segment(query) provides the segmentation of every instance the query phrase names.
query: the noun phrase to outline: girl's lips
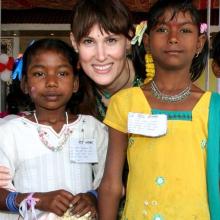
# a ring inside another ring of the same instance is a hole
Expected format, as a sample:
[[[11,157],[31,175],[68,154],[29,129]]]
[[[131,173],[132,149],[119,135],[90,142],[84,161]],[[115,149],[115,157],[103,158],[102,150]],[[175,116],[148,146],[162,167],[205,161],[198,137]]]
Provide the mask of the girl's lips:
[[[170,54],[174,54],[174,55],[182,53],[182,50],[165,50],[165,53]]]
[[[46,100],[51,101],[56,101],[59,97],[61,95],[54,93],[49,94],[51,93],[47,94],[44,95],[44,96]]]

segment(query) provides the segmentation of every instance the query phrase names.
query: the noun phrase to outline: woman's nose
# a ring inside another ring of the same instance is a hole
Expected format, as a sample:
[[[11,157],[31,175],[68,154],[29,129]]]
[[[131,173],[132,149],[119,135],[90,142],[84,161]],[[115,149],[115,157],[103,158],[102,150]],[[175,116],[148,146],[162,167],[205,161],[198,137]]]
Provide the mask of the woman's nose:
[[[101,62],[105,60],[106,58],[106,49],[104,45],[103,44],[99,44],[97,45],[96,54],[96,59]]]

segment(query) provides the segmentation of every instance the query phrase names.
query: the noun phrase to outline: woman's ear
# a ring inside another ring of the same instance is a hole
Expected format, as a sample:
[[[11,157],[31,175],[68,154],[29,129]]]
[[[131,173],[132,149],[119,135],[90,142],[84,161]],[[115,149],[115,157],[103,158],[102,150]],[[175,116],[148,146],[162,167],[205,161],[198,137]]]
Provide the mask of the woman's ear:
[[[132,30],[130,30],[128,34],[130,38],[131,39],[128,38],[127,37],[126,46],[126,50],[130,52],[131,48],[131,40],[133,38],[134,34]]]
[[[75,40],[75,38],[72,32],[70,32],[70,40],[73,47],[76,53],[78,53],[78,49],[77,44]]]

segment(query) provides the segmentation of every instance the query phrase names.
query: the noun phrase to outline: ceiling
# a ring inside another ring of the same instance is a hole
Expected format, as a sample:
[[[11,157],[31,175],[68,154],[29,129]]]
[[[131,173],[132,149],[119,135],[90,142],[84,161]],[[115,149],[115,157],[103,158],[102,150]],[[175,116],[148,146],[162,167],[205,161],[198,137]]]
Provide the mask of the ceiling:
[[[21,9],[40,8],[56,9],[63,10],[71,10],[73,6],[77,0],[27,0],[3,0],[1,1],[2,7],[2,9],[8,9],[12,10],[17,9]],[[123,0],[128,7],[129,7],[131,11],[136,12],[144,12],[148,11],[149,7],[157,0]],[[205,9],[207,6],[207,0],[193,0],[197,7],[201,9]],[[219,6],[219,0],[211,0],[211,7],[214,8],[218,8]]]
[[[62,10],[71,10],[76,1],[77,0],[46,0],[48,1],[42,0],[2,0],[2,8],[4,9],[8,9],[12,10],[16,9],[21,9],[40,8],[57,9]],[[136,12],[146,12],[155,0],[123,0],[130,10]]]

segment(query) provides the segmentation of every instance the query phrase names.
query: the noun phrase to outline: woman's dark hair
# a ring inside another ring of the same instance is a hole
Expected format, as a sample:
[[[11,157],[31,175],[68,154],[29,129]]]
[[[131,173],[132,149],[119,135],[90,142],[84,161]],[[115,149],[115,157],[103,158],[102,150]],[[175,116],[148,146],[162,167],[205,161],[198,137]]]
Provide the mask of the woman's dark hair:
[[[218,32],[214,37],[212,43],[212,57],[214,61],[218,64],[219,67],[220,65],[220,32]]]
[[[73,9],[71,25],[71,30],[75,39],[76,43],[80,43],[81,39],[87,36],[94,25],[98,24],[100,28],[100,31],[103,31],[107,33],[111,33],[124,35],[127,39],[131,40],[132,36],[131,35],[132,31],[134,34],[134,25],[132,16],[126,5],[122,1],[118,0],[78,0]],[[80,107],[82,113],[88,114],[92,114],[93,116],[98,117],[98,112],[96,104],[96,86],[94,82],[86,75],[82,69],[80,71],[80,80],[82,81],[80,84],[80,89],[84,89],[83,90],[85,94],[83,102]],[[127,56],[132,60],[136,74],[140,79],[145,79],[145,62],[144,58],[145,54],[145,50],[143,44],[140,47],[137,45],[132,46],[131,54]]]
[[[131,40],[132,37],[130,32],[134,32],[134,25],[133,18],[131,13],[127,7],[122,1],[118,0],[78,0],[76,4],[74,5],[72,13],[71,30],[77,43],[79,43],[82,38],[87,36],[94,25],[97,24],[99,25],[101,31],[108,33],[120,34],[125,36],[126,38]],[[139,77],[145,78],[145,64],[144,60],[145,50],[143,44],[140,47],[137,45],[132,46],[131,58],[133,62],[135,70]]]
[[[71,28],[74,36],[77,43],[79,43],[82,38],[88,35],[92,27],[96,24],[100,25],[100,30],[104,30],[107,33],[112,32],[110,33],[121,34],[125,36],[129,39],[130,38],[129,31],[133,29],[133,22],[131,14],[125,5],[119,0],[78,0],[76,4],[73,9]]]
[[[62,54],[65,58],[66,57],[72,67],[74,76],[78,76],[77,66],[78,60],[78,56],[74,51],[72,47],[63,41],[58,39],[55,39],[45,38],[34,42],[26,49],[23,56],[22,77],[25,80],[27,80],[27,73],[28,67],[30,64],[34,56],[38,53],[42,51],[54,51],[58,53],[58,54]],[[79,91],[79,92],[73,94],[68,104],[67,103],[67,108],[71,110],[75,108],[74,106],[78,104],[81,100],[83,97],[83,91]]]
[[[157,25],[161,18],[167,10],[171,10],[173,14],[172,13],[171,20],[180,12],[187,13],[189,13],[190,14],[195,25],[197,26],[199,35],[200,35],[200,29],[201,21],[200,14],[196,7],[193,4],[191,0],[158,0],[150,9],[148,15],[148,22],[147,33],[149,34],[152,29],[153,28]],[[191,80],[194,81],[198,79],[201,75],[206,66],[208,55],[208,40],[206,40],[205,44],[202,50],[198,56],[193,58],[190,70],[191,74]]]

